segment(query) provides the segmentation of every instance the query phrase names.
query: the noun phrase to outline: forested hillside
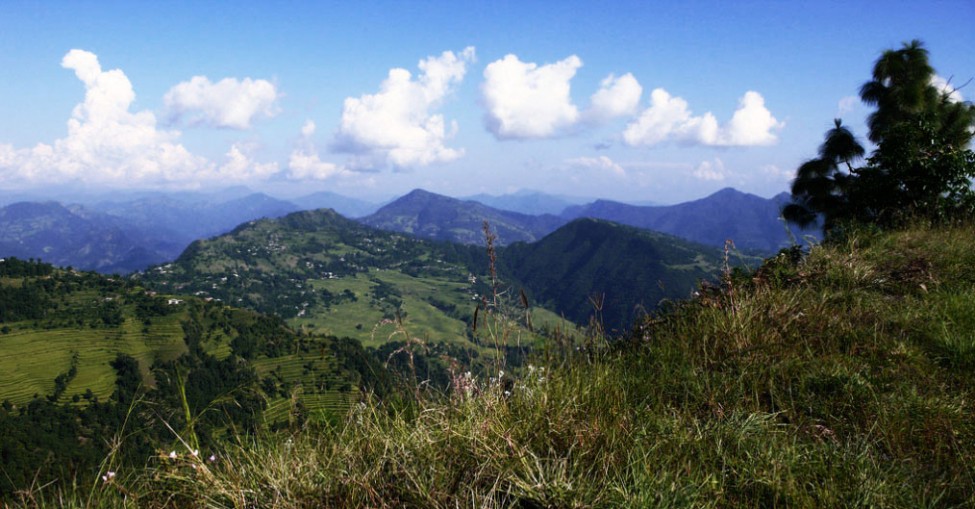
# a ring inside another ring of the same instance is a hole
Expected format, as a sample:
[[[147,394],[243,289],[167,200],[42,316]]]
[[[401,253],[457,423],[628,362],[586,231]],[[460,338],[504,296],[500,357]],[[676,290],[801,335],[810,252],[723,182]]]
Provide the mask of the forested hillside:
[[[575,322],[588,323],[591,316],[603,327],[616,333],[624,331],[643,316],[656,310],[663,300],[687,299],[703,281],[713,280],[720,271],[723,264],[719,250],[695,244],[668,235],[646,231],[601,220],[581,219],[568,224],[535,243],[516,243],[500,251],[499,265],[503,274],[522,285],[533,299],[558,311]],[[735,252],[727,263],[737,266],[746,261]],[[756,266],[759,259],[750,259]]]
[[[435,242],[365,227],[329,211],[310,211],[244,225],[228,235],[194,243],[175,263],[159,266],[138,277],[161,290],[195,294],[281,316],[295,326],[356,338],[367,344],[377,344],[375,324],[399,317],[411,323],[416,335],[454,340],[470,338],[474,312],[483,298],[494,291],[489,284],[490,260],[484,247]],[[602,221],[580,220],[564,227],[536,242],[493,247],[502,291],[515,296],[524,289],[536,314],[536,325],[556,325],[562,316],[568,323],[587,325],[594,314],[607,326],[620,331],[643,314],[656,308],[662,299],[687,298],[700,281],[715,277],[721,266],[719,251],[668,236]],[[494,243],[499,236],[492,223],[486,223]],[[599,297],[598,310],[590,299]],[[732,265],[743,261],[735,256]]]
[[[214,444],[229,432],[250,433],[312,420],[338,420],[362,390],[379,396],[390,392],[393,375],[380,365],[389,353],[366,352],[358,341],[295,332],[277,318],[197,298],[157,295],[131,280],[58,269],[44,263],[8,258],[0,261],[0,448],[4,474],[0,479],[0,500],[33,482],[90,477],[107,458],[117,467],[140,465],[160,448],[191,438],[198,447]],[[127,441],[124,450],[115,450],[123,438]]]

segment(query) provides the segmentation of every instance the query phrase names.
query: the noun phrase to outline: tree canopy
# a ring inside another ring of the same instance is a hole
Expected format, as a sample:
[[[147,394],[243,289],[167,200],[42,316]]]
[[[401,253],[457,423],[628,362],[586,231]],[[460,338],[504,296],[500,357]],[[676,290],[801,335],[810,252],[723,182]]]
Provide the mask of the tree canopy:
[[[975,175],[975,154],[969,149],[975,129],[975,106],[959,99],[949,81],[939,80],[928,60],[928,51],[915,39],[898,50],[886,50],[874,65],[872,76],[859,90],[863,102],[876,108],[868,117],[869,139],[876,147],[862,166],[853,166],[864,159],[866,151],[854,134],[836,118],[834,127],[828,131],[816,157],[798,167],[792,186],[792,202],[783,209],[783,215],[789,221],[806,227],[822,218],[824,231],[828,233],[840,224],[856,222],[890,226],[905,218],[918,216],[938,218],[972,215],[975,210],[975,194],[972,189],[972,179]]]

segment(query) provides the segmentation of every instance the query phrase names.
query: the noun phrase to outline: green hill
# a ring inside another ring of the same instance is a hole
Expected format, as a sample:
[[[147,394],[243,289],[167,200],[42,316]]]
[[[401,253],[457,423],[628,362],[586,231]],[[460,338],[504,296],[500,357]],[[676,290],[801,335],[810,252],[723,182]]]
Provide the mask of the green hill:
[[[975,502],[971,465],[975,464],[975,377],[975,230],[965,225],[951,228],[917,228],[889,234],[860,233],[834,245],[780,254],[753,273],[735,271],[719,285],[702,288],[699,296],[641,321],[624,341],[602,343],[595,338],[587,350],[554,351],[500,377],[458,376],[449,396],[418,390],[411,402],[397,406],[373,399],[362,402],[338,426],[264,435],[260,439],[230,442],[217,449],[221,460],[211,464],[184,454],[103,484],[93,499],[106,506],[136,494],[142,504],[284,507],[336,506],[497,507],[971,507]],[[55,497],[34,489],[31,495],[54,502]],[[81,500],[88,494],[68,491],[67,500]]]
[[[369,228],[329,210],[298,212],[279,219],[248,222],[226,235],[193,243],[176,262],[151,269],[139,277],[147,284],[164,291],[193,294],[281,316],[298,329],[357,339],[367,346],[377,346],[408,331],[412,337],[471,345],[473,312],[484,295],[491,291],[482,275],[488,271],[488,259],[483,248],[430,241]],[[536,324],[563,322],[555,313],[539,308],[534,319]]]
[[[695,244],[667,235],[594,219],[579,219],[561,228],[537,242],[512,244],[502,251],[499,260],[502,274],[510,276],[524,286],[534,300],[559,311],[571,320],[584,324],[597,309],[603,326],[617,332],[625,330],[643,315],[656,309],[663,299],[687,299],[703,280],[711,279],[721,270],[721,256],[716,249]]]
[[[362,393],[387,394],[393,381],[376,354],[365,351],[357,341],[295,332],[278,318],[200,298],[155,294],[131,279],[106,277],[98,274],[58,269],[39,262],[7,258],[0,261],[0,453],[3,459],[3,475],[0,479],[0,502],[34,478],[44,482],[92,471],[112,452],[112,437],[122,432],[129,414],[138,404],[138,423],[128,430],[136,444],[121,455],[141,465],[154,449],[191,436],[199,444],[212,443],[229,431],[271,429],[309,420],[337,420]]]
[[[367,346],[377,346],[402,333],[396,323],[400,319],[414,337],[465,344],[473,337],[472,322],[475,309],[493,290],[489,283],[489,262],[484,248],[431,241],[366,227],[328,210],[295,213],[280,219],[250,222],[223,236],[193,243],[176,262],[157,267],[140,276],[144,282],[162,291],[194,294],[280,316],[296,328],[344,337],[354,337]],[[642,314],[654,310],[663,299],[687,298],[701,280],[715,277],[722,264],[718,251],[670,236],[596,220],[578,220],[533,243],[518,243],[497,249],[497,273],[501,278],[499,290],[514,298],[524,289],[534,312],[533,325],[549,330],[570,323],[586,324],[595,311],[592,298],[600,298],[599,318],[607,327],[620,332]]]

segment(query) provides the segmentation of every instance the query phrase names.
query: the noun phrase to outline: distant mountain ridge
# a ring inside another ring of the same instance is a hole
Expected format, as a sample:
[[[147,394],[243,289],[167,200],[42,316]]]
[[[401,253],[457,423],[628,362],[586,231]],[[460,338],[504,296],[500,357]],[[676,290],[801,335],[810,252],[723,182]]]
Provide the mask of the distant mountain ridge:
[[[482,223],[486,220],[496,231],[501,245],[538,240],[574,219],[585,218],[602,219],[647,230],[665,233],[705,245],[721,247],[730,239],[739,250],[769,255],[813,233],[788,226],[780,219],[780,209],[790,199],[786,192],[769,199],[727,188],[701,199],[670,206],[641,206],[599,199],[589,204],[568,206],[559,216],[547,214],[533,216],[491,207],[475,201],[452,198],[421,190],[415,190],[381,208],[376,213],[359,219],[365,224],[382,229],[413,234],[420,237],[469,244],[483,244]]]
[[[780,218],[781,207],[789,201],[789,194],[782,193],[770,199],[764,198],[730,188],[726,188],[701,199],[670,206],[636,206],[605,200],[599,200],[587,205],[571,207],[563,211],[562,218],[569,219],[584,217],[603,219],[644,229],[666,233],[706,245],[721,247],[728,240],[732,240],[738,249],[770,254],[790,245],[796,240],[814,233],[787,226]]]
[[[379,204],[374,203],[354,198],[347,197],[336,193],[326,191],[322,191],[291,199],[288,201],[298,206],[302,210],[331,209],[348,218],[359,218],[373,213],[380,208]]]
[[[519,192],[497,196],[486,194],[481,194],[460,198],[466,201],[475,201],[496,209],[516,212],[528,215],[541,215],[546,214],[559,215],[567,208],[573,205],[579,205],[593,201],[591,199],[553,195],[536,191],[519,191]]]
[[[130,201],[102,202],[92,205],[92,209],[104,214],[120,218],[135,227],[147,230],[155,230],[175,234],[177,238],[171,239],[182,244],[181,249],[194,240],[211,236],[226,232],[244,222],[263,217],[280,217],[300,209],[293,203],[274,198],[263,193],[251,193],[241,197],[232,196],[224,201],[201,201],[181,199],[177,196],[163,195],[146,197]]]
[[[128,228],[109,217],[76,208],[72,210],[56,202],[20,202],[0,208],[0,257],[37,258],[56,265],[110,272],[130,272],[151,263],[157,263],[167,258],[164,244],[147,239],[139,232]]]
[[[66,205],[56,202],[19,202],[0,208],[0,257],[11,256],[40,259],[52,264],[108,273],[128,273],[175,258],[194,240],[223,233],[246,221],[262,217],[278,217],[297,210],[299,206],[259,193],[238,197],[239,189],[225,194],[227,201],[182,200],[176,195],[147,195],[131,201],[101,202],[91,205]]]
[[[515,242],[537,240],[565,223],[564,219],[551,215],[534,216],[493,208],[478,202],[461,200],[417,189],[386,205],[373,214],[360,219],[361,223],[380,229],[408,233],[424,238],[468,244],[484,244],[482,225],[486,220],[497,234],[500,246]]]
[[[373,211],[378,205],[328,192],[317,192],[287,202],[240,186],[211,193],[183,192],[138,192],[133,199],[117,200],[106,194],[97,202],[88,194],[86,204],[60,205],[61,211],[49,207],[52,202],[33,208],[19,204],[0,218],[0,255],[42,259],[54,264],[107,272],[132,272],[162,261],[174,259],[194,240],[218,235],[252,219],[280,217],[299,210],[331,208],[366,225],[385,230],[412,234],[422,238],[472,245],[483,245],[482,225],[486,220],[497,234],[499,245],[537,241],[574,219],[589,217],[670,234],[706,245],[720,247],[729,239],[742,251],[767,255],[817,232],[789,230],[779,218],[779,210],[790,198],[784,193],[769,199],[727,188],[699,200],[668,206],[640,206],[599,199],[586,205],[569,205],[559,214],[532,215],[490,206],[473,200],[461,200],[417,189]],[[562,198],[533,191],[500,197],[482,197],[504,206],[553,210],[563,204]]]

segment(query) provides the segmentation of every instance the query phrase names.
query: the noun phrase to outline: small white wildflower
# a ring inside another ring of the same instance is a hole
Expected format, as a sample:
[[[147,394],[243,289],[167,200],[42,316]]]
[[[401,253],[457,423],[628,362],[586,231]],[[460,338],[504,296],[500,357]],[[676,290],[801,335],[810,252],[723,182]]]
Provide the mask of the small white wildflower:
[[[209,462],[212,463],[216,462],[217,458],[215,454],[211,454],[208,459]]]
[[[102,475],[102,479],[105,483],[109,482],[115,478],[116,474],[114,471],[109,471],[104,475]]]
[[[199,453],[200,452],[196,449],[194,449],[193,451],[192,449],[191,455],[194,457],[198,457]]]
[[[505,374],[503,370],[500,370],[499,373],[498,377],[499,379],[503,378]]]
[[[510,397],[512,393],[510,393],[512,392],[507,390],[503,392],[505,397]]]
[[[168,456],[169,458],[174,460],[177,458],[177,454],[175,451],[171,451]]]

